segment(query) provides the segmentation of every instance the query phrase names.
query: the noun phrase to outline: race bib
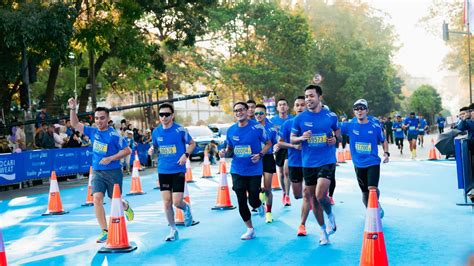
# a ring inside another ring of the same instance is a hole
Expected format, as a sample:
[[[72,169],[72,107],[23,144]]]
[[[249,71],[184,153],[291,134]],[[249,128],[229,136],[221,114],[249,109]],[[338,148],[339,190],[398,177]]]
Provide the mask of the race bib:
[[[327,144],[327,137],[325,133],[321,133],[323,134],[314,134],[308,139],[308,143],[309,147],[319,147],[326,146]]]
[[[400,128],[398,128],[397,127],[396,132],[401,132],[403,130]]]
[[[420,127],[419,132],[424,132],[424,129],[421,129]]]
[[[96,140],[93,145],[93,152],[100,154],[106,154],[108,149],[108,144],[102,143],[101,142]]]
[[[355,145],[356,152],[362,154],[370,154],[371,152],[371,143],[360,142],[356,142]]]
[[[416,129],[416,127],[415,126],[411,126],[410,125],[409,130],[413,130],[412,131]]]
[[[252,153],[252,151],[250,145],[236,145],[234,149],[234,155],[239,158],[250,157]]]
[[[175,145],[162,145],[164,146],[159,146],[159,148],[160,156],[164,156],[166,157],[175,155],[177,150]]]

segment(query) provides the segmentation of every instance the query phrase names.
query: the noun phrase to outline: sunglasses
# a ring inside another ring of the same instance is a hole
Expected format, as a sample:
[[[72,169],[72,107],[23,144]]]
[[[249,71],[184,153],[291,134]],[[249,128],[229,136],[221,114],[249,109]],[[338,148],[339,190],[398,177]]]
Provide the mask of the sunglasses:
[[[266,113],[264,112],[255,112],[255,115],[263,115]]]
[[[363,106],[357,106],[359,107],[354,107],[353,110],[356,111],[360,111],[367,110],[367,108]]]
[[[163,117],[168,117],[173,113],[169,112],[163,112],[158,114],[160,115],[158,116]]]
[[[233,110],[234,113],[238,113],[246,111],[246,109],[244,108],[241,108]]]

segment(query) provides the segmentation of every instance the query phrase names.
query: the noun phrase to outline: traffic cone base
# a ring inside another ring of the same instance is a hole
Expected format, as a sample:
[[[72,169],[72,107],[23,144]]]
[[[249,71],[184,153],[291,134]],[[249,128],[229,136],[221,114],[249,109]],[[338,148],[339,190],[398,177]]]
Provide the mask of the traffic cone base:
[[[231,210],[236,208],[236,206],[232,206],[233,205],[229,206],[216,206],[210,209],[215,210]]]
[[[92,206],[95,204],[91,203],[85,203],[80,206],[86,207],[88,206]],[[105,204],[105,203],[104,202],[104,204]]]
[[[429,160],[437,160],[438,158],[436,149],[433,138],[431,141],[432,143],[432,147],[429,152]]]
[[[61,211],[57,212],[47,212],[42,214],[42,216],[57,215],[61,215],[69,213],[69,211]]]
[[[137,249],[137,247],[135,243],[134,242],[130,242],[130,246],[129,247],[119,248],[111,248],[103,247],[100,249],[99,249],[98,253],[128,253],[133,251]]]
[[[63,209],[61,200],[59,188],[55,171],[53,170],[51,174],[50,185],[48,204],[48,208],[47,211],[41,216],[54,215],[61,215],[69,213]]]
[[[229,189],[227,181],[227,174],[225,173],[221,173],[221,178],[220,183],[218,189],[218,193],[215,207],[211,208],[213,210],[231,210],[236,208],[237,207],[233,206],[231,202]]]
[[[148,194],[145,192],[136,192],[134,193],[128,193],[125,195],[130,196],[141,195]]]
[[[175,222],[175,225],[178,226],[184,226],[184,222]],[[194,221],[193,219],[193,224],[192,222],[191,226],[194,226],[200,223],[200,221]]]
[[[141,185],[140,177],[138,171],[139,167],[140,169],[140,164],[138,160],[134,160],[133,164],[132,177],[131,188],[129,193],[125,195],[129,196],[138,195],[143,195],[147,193],[143,192]]]

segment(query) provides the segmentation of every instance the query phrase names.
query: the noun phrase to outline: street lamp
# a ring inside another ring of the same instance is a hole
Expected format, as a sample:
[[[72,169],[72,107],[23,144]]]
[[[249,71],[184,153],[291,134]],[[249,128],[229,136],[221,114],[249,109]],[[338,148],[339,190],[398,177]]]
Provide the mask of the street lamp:
[[[77,99],[77,82],[76,78],[77,80],[76,73],[76,66],[77,68],[75,61],[75,54],[72,52],[70,52],[68,56],[68,58],[72,60],[74,63],[74,98]]]

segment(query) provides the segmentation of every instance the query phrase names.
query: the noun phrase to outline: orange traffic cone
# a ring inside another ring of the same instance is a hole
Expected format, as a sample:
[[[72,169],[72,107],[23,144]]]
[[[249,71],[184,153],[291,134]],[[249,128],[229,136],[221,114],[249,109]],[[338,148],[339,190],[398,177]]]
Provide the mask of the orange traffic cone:
[[[62,203],[61,201],[59,188],[55,171],[53,170],[51,174],[50,184],[50,188],[48,205],[48,209],[46,213],[42,214],[43,216],[50,215],[60,215],[68,213],[68,212],[63,210]]]
[[[129,243],[125,220],[122,200],[120,190],[119,184],[114,184],[113,196],[112,199],[110,217],[108,227],[108,237],[105,246],[98,251],[100,253],[125,253],[130,252],[138,248],[134,243]]]
[[[7,264],[6,254],[4,244],[2,232],[0,230],[0,265],[2,266],[6,266]]]
[[[186,162],[186,167],[185,180],[187,183],[191,183],[196,182],[193,179],[192,170],[191,166],[190,161],[188,158]]]
[[[226,174],[227,172],[227,168],[225,158],[220,158],[219,165],[219,172],[222,174]]]
[[[184,226],[184,214],[182,210],[178,208],[176,208],[175,220],[175,224],[178,226]],[[187,187],[187,183],[185,183],[184,196],[183,194],[184,200],[191,208],[191,205],[188,188]],[[190,225],[193,226],[200,223],[198,222],[200,221],[194,221],[193,219],[193,223]]]
[[[92,190],[92,186],[91,184],[93,176],[93,170],[91,165],[90,167],[89,176],[88,185],[86,201],[87,202],[81,205],[82,206],[92,206],[94,205],[93,201]]]
[[[368,266],[371,265],[375,265],[379,266],[388,265],[388,260],[385,245],[384,237],[380,215],[377,196],[376,189],[370,189],[366,220],[364,234],[362,250],[360,260],[360,265]]]
[[[235,209],[236,207],[232,205],[230,197],[229,189],[227,181],[227,174],[221,172],[221,179],[220,184],[218,188],[218,193],[217,197],[216,206],[211,209],[213,210],[228,210]]]
[[[157,180],[157,187],[153,188],[156,190],[162,190],[160,188],[159,177]]]
[[[344,163],[346,162],[344,156],[344,152],[342,147],[342,143],[339,143],[339,146],[337,150],[337,163]]]
[[[147,194],[142,190],[140,178],[138,170],[140,166],[140,162],[138,160],[134,160],[133,164],[132,175],[132,180],[130,193],[126,194],[127,196],[134,195],[140,195]]]
[[[436,160],[438,159],[437,152],[434,141],[433,139],[431,140],[432,144],[432,148],[430,149],[429,156],[429,160]]]
[[[138,151],[135,151],[134,164],[135,167],[135,161],[138,161],[138,170],[141,171],[143,170],[141,164],[139,160]]]
[[[350,149],[350,147],[349,143],[346,143],[345,152],[344,156],[345,160],[352,160]]]
[[[209,157],[208,158],[208,153],[206,150],[204,153],[204,159],[202,169],[202,178],[211,178],[213,177],[211,173]]]
[[[279,180],[278,175],[277,173],[273,173],[272,180],[272,190],[281,190],[281,188]]]

